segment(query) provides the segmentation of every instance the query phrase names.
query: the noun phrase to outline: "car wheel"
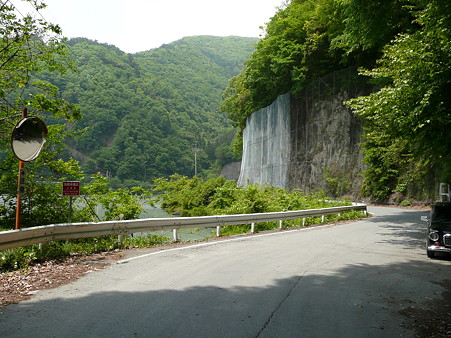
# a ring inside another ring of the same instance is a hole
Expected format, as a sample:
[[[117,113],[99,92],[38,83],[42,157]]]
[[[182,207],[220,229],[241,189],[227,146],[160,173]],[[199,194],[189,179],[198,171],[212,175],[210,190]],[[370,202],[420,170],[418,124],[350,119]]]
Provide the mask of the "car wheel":
[[[435,256],[435,252],[428,250],[427,251],[427,256],[430,258],[434,258]]]

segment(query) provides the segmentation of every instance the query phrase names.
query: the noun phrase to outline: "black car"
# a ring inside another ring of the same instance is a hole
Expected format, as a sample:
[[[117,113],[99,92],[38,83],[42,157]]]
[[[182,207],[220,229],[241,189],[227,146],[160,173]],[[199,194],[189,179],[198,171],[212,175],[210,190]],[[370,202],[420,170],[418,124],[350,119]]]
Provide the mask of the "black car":
[[[433,258],[436,252],[440,252],[451,253],[451,202],[438,202],[433,205],[430,216],[423,216],[422,219],[428,222],[427,235],[427,253],[428,257]]]

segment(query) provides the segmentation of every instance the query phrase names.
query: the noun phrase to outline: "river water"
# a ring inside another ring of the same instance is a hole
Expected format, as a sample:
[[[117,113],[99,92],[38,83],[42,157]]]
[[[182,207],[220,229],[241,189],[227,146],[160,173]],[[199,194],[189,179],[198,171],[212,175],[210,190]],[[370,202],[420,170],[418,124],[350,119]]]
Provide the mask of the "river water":
[[[208,238],[216,236],[216,228],[200,228],[198,229],[178,229],[178,239],[183,242],[198,241],[204,240]],[[152,207],[146,204],[144,206],[144,210],[141,214],[139,218],[141,219],[150,218],[164,218],[175,217],[172,215],[167,213],[165,210],[158,206]],[[140,233],[135,233],[134,236],[144,236],[150,234],[162,236],[169,238],[171,240],[173,240],[173,230],[161,230],[159,231]]]

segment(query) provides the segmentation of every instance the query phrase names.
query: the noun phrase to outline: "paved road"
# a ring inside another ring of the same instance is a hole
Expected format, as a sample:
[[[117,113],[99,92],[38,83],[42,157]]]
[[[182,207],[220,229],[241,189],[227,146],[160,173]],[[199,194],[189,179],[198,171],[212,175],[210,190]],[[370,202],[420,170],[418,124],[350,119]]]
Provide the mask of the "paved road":
[[[369,208],[376,216],[366,220],[337,225],[251,236],[175,249],[149,249],[129,252],[125,260],[104,270],[93,272],[74,283],[52,290],[39,292],[32,300],[7,307],[0,316],[0,337],[27,337],[383,337],[412,337],[413,333],[403,326],[404,318],[398,312],[414,305],[419,306],[441,296],[442,288],[436,283],[451,276],[451,259],[430,260],[425,255],[423,234],[425,223],[418,221],[425,212],[386,208]]]

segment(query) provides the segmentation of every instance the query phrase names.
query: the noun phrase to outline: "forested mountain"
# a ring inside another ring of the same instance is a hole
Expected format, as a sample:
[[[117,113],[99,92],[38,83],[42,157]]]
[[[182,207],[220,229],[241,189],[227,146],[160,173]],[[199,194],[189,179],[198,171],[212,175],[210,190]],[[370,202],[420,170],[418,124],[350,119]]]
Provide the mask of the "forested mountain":
[[[205,175],[226,163],[236,159],[230,150],[230,145],[235,134],[226,115],[220,111],[221,98],[229,79],[237,74],[258,40],[254,38],[230,37],[196,36],[187,37],[159,48],[135,54],[126,54],[114,46],[100,43],[83,38],[76,38],[68,41],[70,57],[74,60],[75,72],[66,73],[63,77],[57,77],[48,72],[40,76],[59,87],[62,97],[68,101],[80,107],[83,118],[69,126],[75,131],[84,131],[69,142],[68,155],[80,160],[87,173],[101,172],[111,177],[113,182],[130,185],[140,181],[149,181],[154,178],[177,173],[190,176],[194,175],[194,149],[197,149],[197,170]]]

